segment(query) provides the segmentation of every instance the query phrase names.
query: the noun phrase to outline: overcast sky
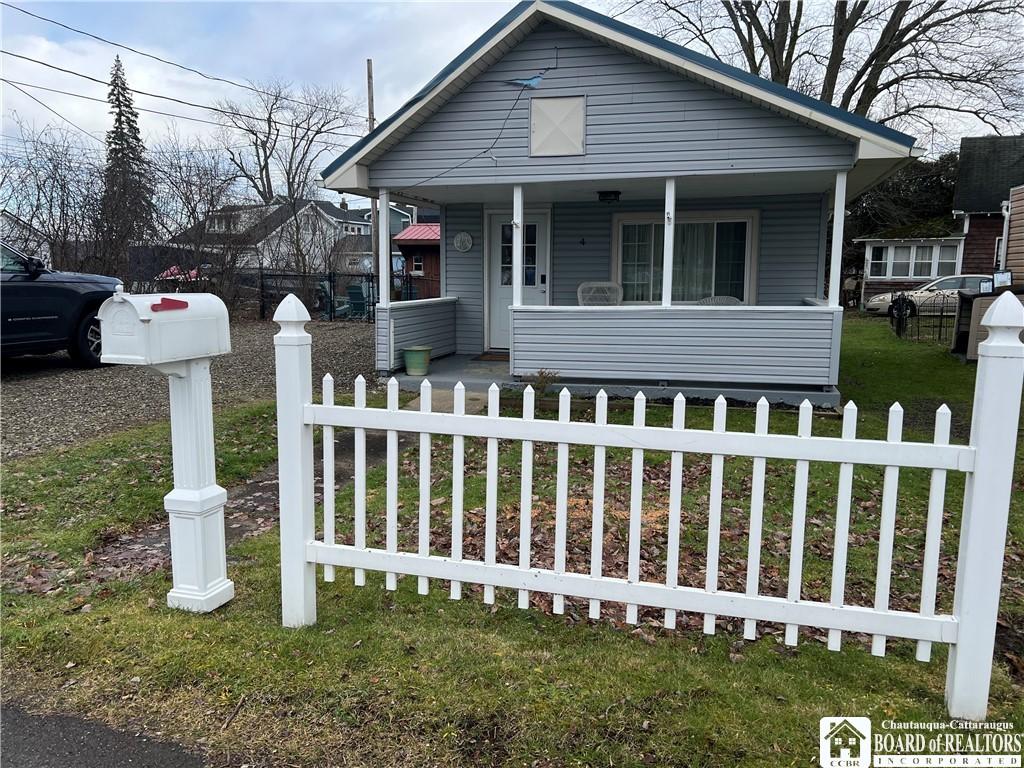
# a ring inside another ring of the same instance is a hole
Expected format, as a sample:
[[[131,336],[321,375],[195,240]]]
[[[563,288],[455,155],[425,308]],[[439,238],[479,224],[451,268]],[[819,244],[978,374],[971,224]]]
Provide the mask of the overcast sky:
[[[378,121],[386,117],[514,4],[511,0],[487,2],[147,3],[25,3],[15,1],[30,11],[126,45],[220,76],[238,81],[280,79],[297,83],[342,86],[365,112],[366,58],[374,59],[375,109]],[[211,105],[221,98],[245,99],[247,91],[209,80],[97,41],[2,6],[0,13],[3,49],[107,81],[115,54],[121,55],[130,87]],[[3,77],[13,80],[103,98],[107,95],[105,86],[29,62],[3,55]],[[106,106],[102,103],[26,88],[35,97],[100,139],[111,123]],[[41,126],[60,121],[42,106],[5,83],[2,87],[3,135],[17,135],[13,114]],[[182,135],[209,134],[216,128],[141,112],[139,121],[146,141],[157,139],[174,122]],[[209,119],[203,110],[137,95],[136,106]]]

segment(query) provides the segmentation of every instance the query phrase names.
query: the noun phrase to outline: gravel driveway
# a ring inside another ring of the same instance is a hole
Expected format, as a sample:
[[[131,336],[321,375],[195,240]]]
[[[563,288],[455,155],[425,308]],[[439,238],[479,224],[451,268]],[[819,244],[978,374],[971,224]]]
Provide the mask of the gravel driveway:
[[[22,456],[73,443],[131,426],[168,418],[168,393],[165,378],[146,369],[132,366],[107,366],[90,370],[77,369],[65,353],[44,356],[15,358],[4,362],[0,377],[2,388],[0,392],[0,455],[5,459]],[[232,354],[216,359],[212,366],[214,408],[255,399],[273,399],[275,382],[273,338],[279,327],[271,322],[236,323],[232,328]],[[306,325],[313,338],[314,391],[318,391],[320,378],[329,371],[334,377],[338,391],[351,391],[353,378],[361,374],[374,381],[373,326],[367,323],[341,322],[312,322]]]

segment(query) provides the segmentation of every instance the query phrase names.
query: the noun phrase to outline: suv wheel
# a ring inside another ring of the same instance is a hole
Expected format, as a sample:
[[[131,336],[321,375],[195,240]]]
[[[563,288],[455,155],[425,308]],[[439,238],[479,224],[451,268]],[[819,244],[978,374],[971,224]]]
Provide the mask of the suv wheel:
[[[100,366],[101,362],[101,341],[100,324],[95,312],[91,312],[83,317],[78,326],[68,351],[77,364],[83,367],[92,368]]]

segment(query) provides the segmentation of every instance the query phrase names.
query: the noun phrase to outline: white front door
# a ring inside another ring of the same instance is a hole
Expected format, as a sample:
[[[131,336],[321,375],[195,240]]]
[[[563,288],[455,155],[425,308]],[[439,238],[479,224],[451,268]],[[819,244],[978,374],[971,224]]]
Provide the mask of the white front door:
[[[489,335],[488,344],[490,349],[508,349],[510,345],[510,317],[509,308],[512,302],[512,234],[511,215],[507,214],[490,214],[488,225],[489,239],[489,286],[488,299]],[[546,214],[526,214],[523,238],[523,303],[527,305],[546,305],[549,285],[548,260],[548,219]]]

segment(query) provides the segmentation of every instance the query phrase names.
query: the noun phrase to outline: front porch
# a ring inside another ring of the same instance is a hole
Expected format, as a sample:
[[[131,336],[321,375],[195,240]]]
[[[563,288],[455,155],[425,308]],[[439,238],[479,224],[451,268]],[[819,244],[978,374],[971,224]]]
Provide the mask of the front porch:
[[[518,388],[536,377],[553,379],[582,394],[602,388],[626,395],[641,389],[649,396],[672,396],[681,390],[694,397],[726,396],[753,401],[763,394],[778,402],[798,402],[805,397],[820,405],[835,405],[842,315],[838,302],[839,262],[826,269],[827,240],[841,241],[845,172],[814,172],[745,180],[736,175],[681,179],[641,179],[565,184],[457,186],[431,191],[442,207],[442,298],[412,301],[383,301],[377,311],[377,370],[384,376],[403,368],[402,350],[410,346],[431,345],[434,362],[430,378]],[[578,306],[577,289],[585,282],[603,282],[622,291],[622,301],[610,306]],[[487,350],[507,352],[507,363],[475,359]],[[418,386],[419,378],[403,377],[403,385]],[[721,196],[700,196],[699,189],[714,190]],[[457,362],[443,362],[444,355],[458,355]],[[596,190],[601,185],[618,187],[614,192]]]

